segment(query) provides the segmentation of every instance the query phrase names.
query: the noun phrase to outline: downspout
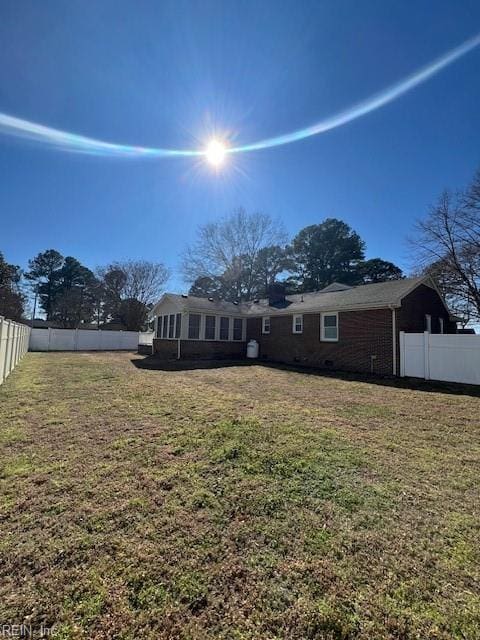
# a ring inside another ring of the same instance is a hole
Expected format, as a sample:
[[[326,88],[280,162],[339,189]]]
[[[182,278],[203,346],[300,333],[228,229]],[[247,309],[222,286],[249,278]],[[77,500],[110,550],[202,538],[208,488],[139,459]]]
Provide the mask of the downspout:
[[[392,347],[393,375],[396,376],[397,374],[397,361],[396,338],[396,309],[394,306],[390,306],[392,313]]]

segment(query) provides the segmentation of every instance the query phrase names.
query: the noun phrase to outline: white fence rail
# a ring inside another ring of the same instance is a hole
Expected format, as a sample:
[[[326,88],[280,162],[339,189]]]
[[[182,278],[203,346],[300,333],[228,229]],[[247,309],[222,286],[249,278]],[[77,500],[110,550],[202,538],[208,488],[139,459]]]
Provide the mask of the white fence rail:
[[[64,351],[115,350],[137,350],[141,333],[132,331],[114,331],[67,329],[34,329],[30,333],[30,351]]]
[[[446,334],[412,333],[400,332],[400,376],[409,376],[427,379],[480,385],[480,335]]]
[[[8,320],[0,315],[0,385],[1,385],[28,350],[30,329],[28,326]]]

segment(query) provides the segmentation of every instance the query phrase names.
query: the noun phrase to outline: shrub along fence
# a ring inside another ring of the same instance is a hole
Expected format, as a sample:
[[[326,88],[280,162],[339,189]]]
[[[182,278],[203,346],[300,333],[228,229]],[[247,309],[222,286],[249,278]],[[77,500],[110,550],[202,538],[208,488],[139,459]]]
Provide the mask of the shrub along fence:
[[[0,385],[1,385],[28,350],[29,345],[30,327],[7,319],[0,315]]]

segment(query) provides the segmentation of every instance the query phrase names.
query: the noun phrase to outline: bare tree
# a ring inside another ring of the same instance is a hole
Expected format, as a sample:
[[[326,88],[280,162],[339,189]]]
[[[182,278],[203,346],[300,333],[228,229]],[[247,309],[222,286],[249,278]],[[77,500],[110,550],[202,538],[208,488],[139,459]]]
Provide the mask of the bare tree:
[[[464,192],[453,193],[445,191],[425,219],[416,224],[417,236],[412,242],[416,249],[416,255],[421,267],[435,277],[447,298],[453,310],[465,318],[480,318],[480,171],[471,186]]]
[[[253,294],[255,279],[255,267],[260,251],[266,247],[286,242],[286,235],[282,225],[266,214],[260,213],[249,214],[242,208],[216,222],[209,223],[199,227],[196,242],[185,250],[182,261],[182,272],[187,282],[194,282],[199,278],[223,278],[227,287],[233,291],[237,299],[249,298]]]
[[[116,319],[122,322],[128,330],[140,330],[145,324],[149,307],[157,301],[163,291],[170,274],[168,269],[161,263],[155,263],[143,260],[129,260],[121,262],[115,262],[103,268],[99,268],[97,272],[101,278],[105,294],[104,305],[105,316],[111,319]]]
[[[130,260],[115,264],[120,268],[126,276],[126,280],[123,293],[126,298],[133,298],[147,306],[157,301],[164,289],[165,285],[169,278],[170,272],[164,264],[151,262],[143,260]]]

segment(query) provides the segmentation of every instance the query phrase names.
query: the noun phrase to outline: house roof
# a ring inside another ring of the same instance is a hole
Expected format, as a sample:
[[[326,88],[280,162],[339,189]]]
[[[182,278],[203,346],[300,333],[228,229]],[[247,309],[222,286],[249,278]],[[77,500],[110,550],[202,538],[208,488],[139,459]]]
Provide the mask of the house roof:
[[[267,313],[271,315],[282,314],[288,309],[288,313],[304,313],[322,311],[336,311],[387,307],[392,306],[399,306],[402,299],[404,297],[420,284],[425,283],[426,278],[422,277],[362,285],[340,289],[337,282],[335,290],[331,290],[331,286],[317,292],[290,295],[285,297],[288,305],[278,308],[270,306],[267,299],[263,299],[256,303],[245,303],[248,307],[247,315],[263,315]]]
[[[168,300],[182,310],[195,311],[206,313],[246,316],[279,315],[297,313],[313,313],[323,311],[335,311],[377,308],[383,308],[391,306],[399,306],[402,299],[420,284],[431,286],[430,279],[423,277],[419,277],[350,287],[336,282],[320,291],[310,293],[287,295],[284,302],[271,306],[268,299],[263,299],[235,304],[227,301],[166,293],[152,310],[150,314],[154,315],[162,302]]]

